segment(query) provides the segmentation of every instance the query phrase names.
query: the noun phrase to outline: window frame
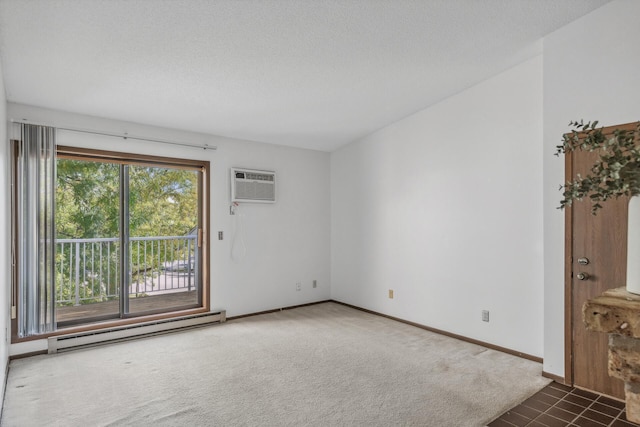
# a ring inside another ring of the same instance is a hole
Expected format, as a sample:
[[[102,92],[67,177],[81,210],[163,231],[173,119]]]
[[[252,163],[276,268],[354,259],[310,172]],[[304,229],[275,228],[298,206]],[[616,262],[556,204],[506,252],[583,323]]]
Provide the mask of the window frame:
[[[135,324],[208,312],[210,311],[210,186],[210,162],[206,160],[197,160],[121,152],[59,145],[56,149],[56,158],[87,160],[134,165],[166,167],[199,171],[203,174],[199,186],[199,202],[202,217],[201,246],[200,250],[202,258],[201,275],[202,286],[201,307],[178,310],[167,312],[113,319],[80,325],[63,327],[52,332],[26,337],[18,337],[18,309],[17,300],[19,291],[16,270],[15,260],[12,260],[11,309],[11,344],[44,339],[53,336],[96,330],[112,327]],[[16,229],[18,219],[15,210],[15,205],[12,201],[11,212],[12,229]],[[16,195],[16,189],[13,185],[12,192],[12,200]],[[11,159],[15,167],[16,157]],[[17,178],[12,175],[12,181]]]

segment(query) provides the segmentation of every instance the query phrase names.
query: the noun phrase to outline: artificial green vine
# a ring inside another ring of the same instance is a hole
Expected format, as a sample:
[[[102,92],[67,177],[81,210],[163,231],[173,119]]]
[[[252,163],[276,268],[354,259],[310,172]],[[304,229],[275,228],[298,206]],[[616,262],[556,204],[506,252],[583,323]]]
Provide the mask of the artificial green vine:
[[[560,190],[564,190],[559,209],[570,206],[574,200],[581,200],[587,196],[592,202],[592,214],[596,214],[598,210],[602,208],[601,202],[622,196],[635,196],[640,194],[640,121],[634,130],[627,130],[617,129],[609,136],[604,135],[602,128],[596,128],[598,121],[584,123],[581,119],[581,122],[573,121],[568,125],[573,128],[571,132],[563,136],[563,143],[557,147],[556,156],[576,150],[593,151],[600,151],[599,158],[590,169],[590,173],[583,177],[578,173],[575,180],[567,182],[564,186],[560,186]]]

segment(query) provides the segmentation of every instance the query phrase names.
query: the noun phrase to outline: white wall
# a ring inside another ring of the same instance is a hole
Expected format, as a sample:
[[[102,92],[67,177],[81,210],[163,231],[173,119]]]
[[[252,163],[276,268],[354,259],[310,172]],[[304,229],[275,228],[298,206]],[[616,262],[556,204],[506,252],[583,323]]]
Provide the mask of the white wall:
[[[533,355],[542,356],[543,303],[542,174],[542,57],[537,57],[331,154],[332,234],[332,298],[379,312]],[[490,323],[481,322],[481,310],[490,310]],[[388,288],[395,291],[394,300],[387,297]]]
[[[328,299],[330,295],[330,238],[329,153],[291,148],[146,126],[37,108],[18,104],[8,103],[8,119],[27,119],[37,123],[114,132],[127,132],[131,135],[152,137],[194,144],[207,143],[218,147],[217,151],[178,147],[170,145],[59,131],[57,144],[185,158],[205,159],[211,161],[211,250],[211,304],[213,310],[226,309],[228,317]],[[234,223],[240,216],[230,216],[229,168],[234,166],[277,171],[277,204],[242,204],[240,209],[243,219],[246,255],[242,260],[233,261],[230,255]],[[12,352],[34,351],[44,344],[39,341],[35,344],[12,346]],[[224,231],[225,240],[217,240],[217,231]],[[302,291],[296,291],[296,282],[302,282]],[[317,280],[318,288],[312,288],[312,280]],[[5,263],[8,255],[0,258]]]
[[[564,181],[564,162],[553,155],[563,133],[568,132],[568,122],[575,119],[598,120],[604,126],[640,121],[640,89],[638,75],[640,68],[640,27],[637,22],[640,15],[640,2],[633,0],[618,0],[604,6],[544,38],[544,220],[545,284],[544,371],[564,377],[564,268],[563,259],[564,213],[556,209],[560,199],[558,185]]]
[[[4,399],[4,385],[8,356],[8,344],[7,337],[11,336],[7,328],[10,328],[10,291],[11,277],[10,250],[11,246],[10,211],[10,191],[9,178],[10,154],[7,129],[6,97],[1,63],[0,66],[0,190],[0,195],[0,254],[8,254],[0,256],[0,282],[5,284],[0,294],[0,335],[0,370],[1,379],[0,383],[0,403]]]

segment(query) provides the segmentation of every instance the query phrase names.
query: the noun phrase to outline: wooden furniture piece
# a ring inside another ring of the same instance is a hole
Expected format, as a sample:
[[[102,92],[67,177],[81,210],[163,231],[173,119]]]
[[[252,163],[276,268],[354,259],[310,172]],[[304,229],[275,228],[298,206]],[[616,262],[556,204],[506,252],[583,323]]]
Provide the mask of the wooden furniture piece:
[[[608,290],[598,296],[587,301],[583,307],[583,317],[584,323],[588,330],[609,333],[608,372],[610,376],[624,381],[627,419],[636,423],[640,423],[640,295],[632,294],[622,287]]]

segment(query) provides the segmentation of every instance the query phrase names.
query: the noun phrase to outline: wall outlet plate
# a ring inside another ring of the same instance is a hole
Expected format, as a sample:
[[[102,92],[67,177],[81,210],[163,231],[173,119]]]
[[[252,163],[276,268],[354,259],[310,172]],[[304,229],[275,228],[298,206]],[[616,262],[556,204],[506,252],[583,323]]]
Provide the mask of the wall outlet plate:
[[[388,293],[388,297],[389,299],[393,299],[394,297],[394,291],[391,289],[389,289]]]

